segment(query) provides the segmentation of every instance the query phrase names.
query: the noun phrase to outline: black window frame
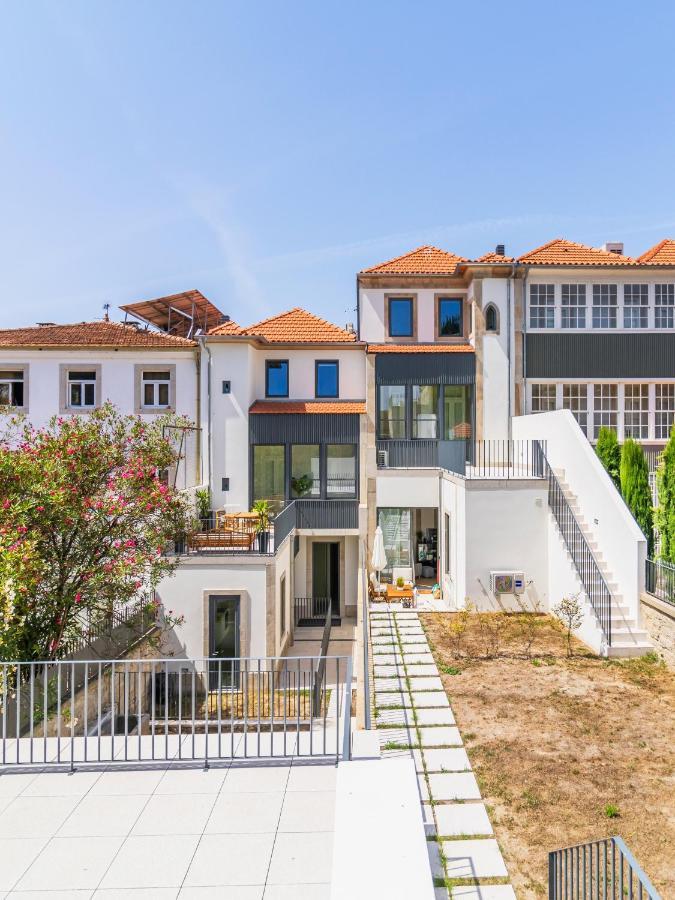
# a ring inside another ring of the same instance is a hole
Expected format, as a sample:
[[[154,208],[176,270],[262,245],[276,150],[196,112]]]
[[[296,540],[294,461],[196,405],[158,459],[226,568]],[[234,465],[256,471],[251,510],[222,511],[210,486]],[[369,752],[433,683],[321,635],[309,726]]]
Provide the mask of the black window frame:
[[[440,295],[436,297],[437,309],[436,313],[437,319],[437,339],[442,340],[455,339],[462,338],[464,334],[464,306],[463,297],[459,296],[444,295]],[[445,302],[459,304],[459,331],[455,334],[443,334],[441,327],[441,304]]]
[[[410,296],[401,295],[403,296],[390,296],[387,298],[388,306],[388,336],[392,338],[412,338],[414,335],[414,298]],[[399,303],[406,302],[409,308],[409,316],[410,330],[406,333],[394,333],[392,330],[392,303]]]
[[[299,498],[293,496],[292,487],[292,464],[293,446],[317,446],[317,441],[265,442],[249,443],[249,505],[251,508],[256,498],[254,494],[255,470],[255,451],[257,447],[282,447],[284,463],[284,498],[282,502],[284,506],[296,500],[314,502],[321,500],[358,500],[360,495],[360,447],[358,441],[347,441],[334,440],[318,442],[320,471],[320,491],[318,496]],[[327,490],[327,461],[329,445],[349,446],[354,448],[355,470],[355,476],[354,493],[350,495],[345,494],[333,495],[329,494]]]
[[[335,359],[317,359],[315,362],[315,398],[320,399],[337,399],[340,395],[340,375],[339,360]],[[319,368],[323,365],[332,365],[335,367],[336,377],[336,392],[331,394],[319,393]]]
[[[273,399],[276,398],[289,398],[290,367],[288,359],[267,359],[265,362],[265,397]],[[281,364],[285,364],[286,368],[286,392],[282,394],[280,393],[269,393],[269,371],[271,366],[278,366]]]

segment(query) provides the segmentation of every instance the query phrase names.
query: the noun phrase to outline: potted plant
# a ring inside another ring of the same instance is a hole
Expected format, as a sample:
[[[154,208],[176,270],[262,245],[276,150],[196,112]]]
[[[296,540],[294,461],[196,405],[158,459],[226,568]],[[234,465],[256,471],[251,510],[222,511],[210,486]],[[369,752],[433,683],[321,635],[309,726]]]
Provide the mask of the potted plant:
[[[307,473],[299,477],[291,479],[291,485],[295,496],[300,498],[306,495],[311,491],[313,484],[313,477]]]
[[[213,527],[213,514],[211,508],[210,488],[206,487],[195,490],[195,497],[197,516],[200,523],[200,529],[205,530],[211,530]]]
[[[396,578],[396,585],[397,589],[401,590],[403,589],[405,585],[404,578],[400,576]]]
[[[257,513],[258,518],[255,526],[258,540],[258,547],[260,553],[268,553],[270,518],[271,508],[268,500],[258,500],[253,505],[253,512]]]

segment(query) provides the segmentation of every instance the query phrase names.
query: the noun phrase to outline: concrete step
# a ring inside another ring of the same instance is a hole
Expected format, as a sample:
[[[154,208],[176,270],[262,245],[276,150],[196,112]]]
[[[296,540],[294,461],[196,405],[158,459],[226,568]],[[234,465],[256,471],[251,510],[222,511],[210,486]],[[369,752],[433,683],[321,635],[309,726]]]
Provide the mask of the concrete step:
[[[650,644],[649,634],[646,630],[637,628],[637,626],[633,627],[629,624],[623,623],[618,624],[615,629],[614,624],[612,622],[612,642],[616,642],[620,644],[628,643],[645,644]]]
[[[617,642],[613,641],[612,646],[606,649],[608,658],[632,658],[641,656],[655,649],[651,643]]]

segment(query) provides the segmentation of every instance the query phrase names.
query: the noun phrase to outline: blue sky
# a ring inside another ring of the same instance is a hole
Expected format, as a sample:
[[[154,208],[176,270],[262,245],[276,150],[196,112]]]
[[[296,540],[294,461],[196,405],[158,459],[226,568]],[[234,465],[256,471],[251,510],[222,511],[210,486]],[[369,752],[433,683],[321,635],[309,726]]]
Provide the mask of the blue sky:
[[[558,235],[597,245],[606,240],[625,240],[626,252],[638,254],[664,236],[675,236],[673,42],[675,5],[667,3],[586,3],[321,2],[220,2],[32,0],[3,5],[0,35],[0,327],[99,318],[105,302],[116,305],[196,287],[242,324],[299,304],[342,324],[353,319],[355,271],[427,242],[473,257],[503,241],[516,254]]]

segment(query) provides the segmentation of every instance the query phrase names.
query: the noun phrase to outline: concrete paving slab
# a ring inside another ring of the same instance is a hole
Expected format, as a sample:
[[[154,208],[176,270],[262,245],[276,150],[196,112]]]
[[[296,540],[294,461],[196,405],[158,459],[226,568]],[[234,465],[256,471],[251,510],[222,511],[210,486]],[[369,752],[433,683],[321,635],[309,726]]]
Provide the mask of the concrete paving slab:
[[[516,895],[511,885],[463,885],[461,886],[455,886],[452,890],[452,900],[516,900]]]
[[[430,802],[430,798],[429,789],[426,779],[424,775],[417,773],[418,786],[418,790],[420,798],[420,801],[422,804]]]
[[[411,666],[421,664],[434,664],[434,659],[432,653],[410,653],[404,650],[402,657],[407,666]]]
[[[407,684],[404,678],[386,677],[374,677],[374,689],[376,693],[381,692],[387,692],[407,690]]]
[[[399,634],[399,640],[402,645],[412,645],[423,648],[425,650],[429,651],[429,644],[423,636],[416,634]]]
[[[424,749],[423,752],[424,761],[428,772],[455,772],[470,771],[471,767],[467,752],[462,748],[445,748],[441,749]]]
[[[412,707],[412,701],[409,693],[406,691],[378,692],[376,700],[376,706],[379,708],[387,706],[403,706],[407,708]]]
[[[494,834],[484,803],[450,803],[448,804],[436,804],[435,811],[438,833],[442,836],[474,836],[479,835],[490,836]]]
[[[452,773],[432,774],[428,776],[431,795],[434,801],[476,800],[480,800],[480,792],[474,775],[470,771],[460,773]]]
[[[375,719],[375,723],[378,728],[385,726],[401,726],[414,727],[414,721],[411,709],[393,709],[391,710],[378,710]]]
[[[439,709],[429,708],[427,709],[421,709],[417,711],[417,723],[420,727],[424,726],[439,725],[454,725],[455,721],[454,716],[450,708],[441,708]]]
[[[406,661],[406,669],[409,677],[421,677],[438,676],[439,674],[438,670],[435,664],[411,664]]]
[[[492,839],[477,839],[469,840],[444,841],[442,846],[446,861],[446,869],[448,878],[482,878],[506,876],[507,872],[503,859],[496,840]]]
[[[449,702],[447,696],[444,691],[429,692],[413,692],[410,694],[414,708],[438,708],[449,707]]]
[[[418,677],[410,675],[410,691],[438,691],[443,690],[443,686],[440,677]]]

